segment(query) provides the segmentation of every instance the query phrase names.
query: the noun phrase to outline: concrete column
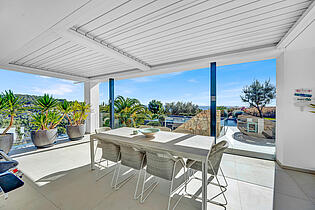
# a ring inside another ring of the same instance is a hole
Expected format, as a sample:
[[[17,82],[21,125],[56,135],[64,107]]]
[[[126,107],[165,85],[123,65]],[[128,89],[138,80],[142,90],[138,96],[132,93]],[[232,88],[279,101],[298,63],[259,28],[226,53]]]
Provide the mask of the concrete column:
[[[89,104],[91,105],[91,111],[88,116],[86,120],[86,131],[87,133],[91,133],[95,132],[95,128],[99,128],[99,83],[97,82],[84,82],[84,101]]]

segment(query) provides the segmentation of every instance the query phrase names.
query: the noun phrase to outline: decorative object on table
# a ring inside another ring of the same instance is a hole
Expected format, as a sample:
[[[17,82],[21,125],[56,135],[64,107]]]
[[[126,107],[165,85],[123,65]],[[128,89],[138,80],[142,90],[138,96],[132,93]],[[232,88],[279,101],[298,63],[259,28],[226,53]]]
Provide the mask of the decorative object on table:
[[[133,130],[133,135],[137,135],[138,134],[138,130]]]
[[[140,129],[139,132],[140,132],[146,136],[147,137],[151,137],[155,135],[156,133],[160,131],[160,129],[154,128],[143,128],[145,129]]]
[[[90,105],[85,103],[86,102],[80,102],[76,101],[72,103],[68,102],[65,101],[63,107],[65,112],[69,109],[71,110],[66,114],[67,120],[68,118],[69,125],[67,125],[67,134],[70,140],[78,140],[83,138],[86,131],[86,126],[85,121],[88,115],[88,112],[90,112]]]
[[[295,102],[295,106],[300,107],[301,111],[304,111],[304,107],[306,107],[310,105],[311,104],[312,96],[312,89],[306,88],[298,88],[300,89],[295,89],[294,96]]]
[[[0,150],[4,151],[7,155],[12,148],[14,137],[13,133],[7,133],[13,125],[14,119],[17,115],[23,108],[24,102],[23,102],[21,97],[17,96],[10,90],[6,91],[0,95],[0,113],[5,115],[3,116],[8,117],[9,117],[10,121],[8,126],[0,135]]]

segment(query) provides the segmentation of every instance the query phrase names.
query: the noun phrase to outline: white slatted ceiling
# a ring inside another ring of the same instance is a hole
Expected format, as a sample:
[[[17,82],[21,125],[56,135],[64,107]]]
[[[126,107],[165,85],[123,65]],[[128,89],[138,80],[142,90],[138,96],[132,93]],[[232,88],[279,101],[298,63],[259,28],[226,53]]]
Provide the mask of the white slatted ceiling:
[[[104,56],[102,53],[92,50],[85,46],[80,45],[64,38],[58,36],[53,38],[47,39],[45,43],[41,46],[34,49],[30,49],[21,57],[15,60],[13,63],[21,66],[30,67],[38,69],[42,69],[56,72],[63,73],[80,76],[89,77],[101,74],[105,74],[122,69],[130,69],[130,67],[120,62],[108,57]]]
[[[138,0],[113,0],[102,3],[102,8],[97,8],[84,18],[80,19],[80,22],[74,22],[73,26],[83,32],[89,37],[100,39],[121,50],[153,66],[160,64],[218,54],[225,52],[270,45],[276,45],[309,6],[311,0],[167,0],[148,0],[144,1]],[[129,70],[134,68],[105,55],[91,47],[79,43],[63,36],[53,34],[43,42],[37,43],[18,56],[13,63],[18,65],[84,77],[92,77],[110,73]]]
[[[176,39],[176,43],[182,41],[182,40],[191,42],[199,39],[206,39],[212,36],[220,36],[224,34],[228,34],[232,37],[234,33],[239,33],[246,29],[249,29],[254,27],[263,28],[267,25],[272,23],[277,24],[278,21],[290,19],[291,22],[295,22],[297,17],[305,10],[305,3],[299,6],[300,10],[298,10],[294,7],[286,7],[282,9],[263,11],[263,14],[258,12],[250,14],[250,17],[244,15],[235,17],[212,21],[206,24],[198,25],[191,25],[190,29],[186,26],[178,29],[181,31],[168,30],[166,35],[163,36],[156,36],[156,35],[146,38],[141,39],[141,42],[132,42],[132,44],[124,45],[123,43],[120,47],[124,46],[127,51],[133,52],[133,50],[141,48],[141,51],[146,49],[146,47],[155,46],[153,47],[161,46],[165,43],[167,45],[171,43],[174,43],[174,39]],[[198,29],[198,35],[195,30],[195,29]],[[161,39],[163,39],[163,44],[161,43]],[[164,36],[167,38],[165,40]]]
[[[244,0],[240,1],[230,0],[214,0],[204,1],[200,0],[198,1],[146,1],[141,4],[128,1],[124,2],[116,9],[94,20],[84,24],[81,28],[93,37],[101,38],[105,41],[142,60],[152,65],[160,64],[159,62],[168,62],[205,55],[209,55],[209,53],[218,53],[222,51],[221,49],[233,49],[237,46],[242,47],[254,47],[255,43],[276,44],[291,27],[311,3],[307,0],[270,0],[266,1],[252,0]]]

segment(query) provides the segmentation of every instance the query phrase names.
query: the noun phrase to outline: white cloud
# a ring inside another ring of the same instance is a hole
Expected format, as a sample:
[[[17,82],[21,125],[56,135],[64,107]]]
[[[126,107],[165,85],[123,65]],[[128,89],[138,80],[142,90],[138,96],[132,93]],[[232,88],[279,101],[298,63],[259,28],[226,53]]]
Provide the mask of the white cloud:
[[[195,79],[189,79],[188,82],[193,83],[197,83],[199,82]]]
[[[63,79],[59,79],[63,82],[74,84],[74,81],[70,80]]]
[[[72,93],[76,87],[77,86],[66,84],[57,84],[47,88],[41,88],[37,87],[33,88],[33,91],[40,94],[48,94],[62,96],[69,93]]]
[[[144,82],[148,82],[152,81],[152,79],[148,77],[137,77],[139,78],[129,79],[132,81],[141,83]]]
[[[184,72],[172,72],[174,73],[170,73],[167,75],[174,76],[179,75],[183,73]]]
[[[52,77],[44,76],[39,76],[40,78],[49,79]]]

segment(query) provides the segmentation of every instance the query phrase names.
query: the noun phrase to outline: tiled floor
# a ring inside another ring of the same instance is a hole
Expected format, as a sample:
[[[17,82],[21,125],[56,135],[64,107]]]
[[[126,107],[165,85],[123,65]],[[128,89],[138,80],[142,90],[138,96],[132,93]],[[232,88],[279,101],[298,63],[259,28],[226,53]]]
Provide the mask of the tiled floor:
[[[315,175],[295,171],[291,170],[287,170],[283,169],[276,165],[275,176],[275,181],[274,204],[274,209],[281,210],[294,210],[298,209],[302,210],[315,210]]]
[[[167,201],[168,183],[160,180],[160,184],[143,205],[132,199],[137,179],[133,179],[117,191],[112,190],[110,184],[111,174],[96,182],[96,180],[99,175],[99,170],[90,171],[89,160],[89,143],[83,143],[77,145],[45,151],[15,158],[20,162],[20,169],[25,173],[24,180],[26,184],[21,188],[9,194],[9,198],[4,201],[2,197],[0,201],[0,209],[25,210],[30,209],[34,210],[61,209],[67,210],[110,209],[108,210],[140,209],[157,210],[166,209]],[[228,205],[227,209],[240,210],[267,210],[272,209],[273,199],[274,162],[231,155],[224,155],[222,166],[228,180],[229,185],[227,192]],[[188,197],[184,197],[180,202],[177,208],[182,210],[195,209],[201,209],[201,202]],[[189,192],[200,191],[201,184],[196,181],[192,181],[187,188]],[[213,186],[209,185],[208,190],[209,196],[217,191]],[[212,204],[208,204],[210,210],[223,209]]]

